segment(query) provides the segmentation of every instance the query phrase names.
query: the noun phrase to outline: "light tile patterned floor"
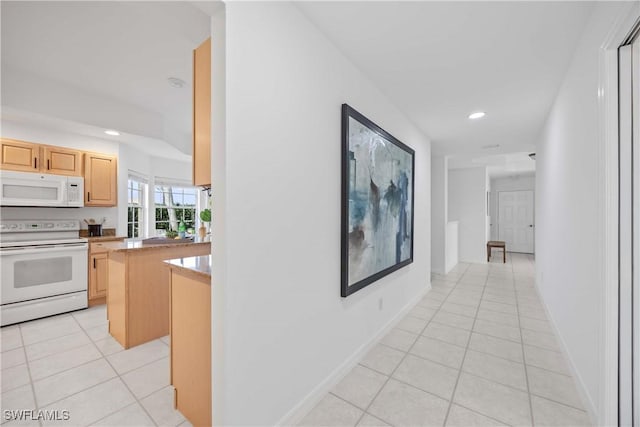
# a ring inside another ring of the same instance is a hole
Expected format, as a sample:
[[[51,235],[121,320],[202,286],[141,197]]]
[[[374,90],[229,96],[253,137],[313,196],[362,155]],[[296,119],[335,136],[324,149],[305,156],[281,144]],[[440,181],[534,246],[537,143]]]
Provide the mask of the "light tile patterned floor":
[[[534,286],[534,257],[520,254],[508,254],[507,263],[503,265],[501,256],[494,256],[490,264],[459,264],[449,275],[432,277],[432,289],[416,307],[386,336],[365,357],[299,424],[309,426],[500,426],[504,425],[577,426],[591,426]]]
[[[5,327],[0,330],[0,348],[1,386],[0,403],[3,427],[12,425],[117,426],[165,426],[190,425],[180,413],[173,409],[173,393],[169,383],[169,341],[167,337],[125,350],[108,334],[105,305],[89,309]],[[70,420],[54,422],[48,421],[19,422],[6,420],[4,410],[69,410]]]

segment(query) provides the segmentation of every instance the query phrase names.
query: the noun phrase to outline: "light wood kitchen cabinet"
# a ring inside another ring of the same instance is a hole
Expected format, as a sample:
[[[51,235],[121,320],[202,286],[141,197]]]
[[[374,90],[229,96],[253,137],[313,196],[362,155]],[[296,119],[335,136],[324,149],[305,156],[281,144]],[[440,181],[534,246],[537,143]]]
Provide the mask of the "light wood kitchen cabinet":
[[[193,185],[211,187],[211,37],[194,50],[193,57],[193,144],[192,164]]]
[[[100,304],[106,302],[106,297],[108,278],[108,255],[106,253],[102,254],[90,255],[90,269],[89,292],[89,297],[90,305]]]
[[[82,176],[82,151],[62,147],[50,146],[30,142],[1,138],[1,161],[0,166],[2,169],[27,172],[42,173],[73,176]]]
[[[102,237],[104,238],[89,239],[89,262],[88,269],[89,273],[88,282],[88,300],[89,306],[97,305],[106,303],[107,288],[108,282],[108,251],[100,244],[109,241],[123,241],[125,237]]]
[[[170,381],[174,388],[174,405],[189,421],[194,427],[212,426],[211,335],[211,276],[177,266],[182,260],[171,260],[179,262],[171,267],[171,288],[170,371]],[[204,256],[190,259],[199,259],[210,265],[210,256]]]
[[[100,244],[108,249],[108,276],[107,313],[109,321],[109,333],[126,349],[168,335],[170,326],[170,277],[169,270],[163,260],[211,254],[210,242],[178,244],[180,243],[147,245],[140,242],[110,243]]]
[[[20,141],[11,139],[0,138],[1,148],[0,168],[7,170],[30,172],[40,172],[40,145],[24,141]]]
[[[85,193],[85,206],[117,206],[117,158],[113,156],[97,153],[85,153],[84,170],[85,183],[84,187]]]
[[[82,176],[82,152],[78,150],[74,150],[60,147],[48,146],[41,146],[41,170],[51,174],[75,176]]]

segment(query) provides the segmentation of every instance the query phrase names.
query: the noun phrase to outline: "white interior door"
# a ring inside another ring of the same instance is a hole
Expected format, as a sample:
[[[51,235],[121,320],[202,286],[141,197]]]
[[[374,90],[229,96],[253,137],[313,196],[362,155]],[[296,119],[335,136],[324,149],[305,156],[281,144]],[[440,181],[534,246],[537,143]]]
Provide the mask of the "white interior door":
[[[534,195],[533,191],[504,191],[498,193],[498,230],[499,240],[506,242],[506,250],[511,252],[534,253]]]

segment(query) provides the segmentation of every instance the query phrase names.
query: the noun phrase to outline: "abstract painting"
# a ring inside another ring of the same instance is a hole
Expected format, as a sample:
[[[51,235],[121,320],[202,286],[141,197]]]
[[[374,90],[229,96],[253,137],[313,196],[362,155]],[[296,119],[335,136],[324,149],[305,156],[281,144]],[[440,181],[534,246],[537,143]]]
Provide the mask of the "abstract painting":
[[[413,262],[413,234],[414,174],[415,152],[407,146],[348,105],[342,104],[342,220],[341,253],[342,259],[341,296],[346,297],[385,276]]]

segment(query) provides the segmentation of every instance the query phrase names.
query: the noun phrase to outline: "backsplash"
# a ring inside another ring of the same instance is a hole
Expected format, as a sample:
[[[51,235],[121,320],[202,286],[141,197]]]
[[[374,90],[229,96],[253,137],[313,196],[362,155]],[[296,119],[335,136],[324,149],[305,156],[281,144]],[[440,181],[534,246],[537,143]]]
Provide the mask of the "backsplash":
[[[102,236],[105,237],[113,237],[117,235],[116,233],[116,229],[114,228],[103,228],[102,231]],[[80,230],[79,235],[79,237],[90,237],[89,234],[88,230]]]
[[[57,208],[35,207],[0,207],[0,218],[3,220],[59,220],[72,219],[80,221],[80,228],[87,231],[87,224],[82,220],[92,218],[99,222],[103,218],[107,218],[102,228],[116,228],[118,220],[118,207],[112,207],[106,208],[96,207],[74,208]]]

